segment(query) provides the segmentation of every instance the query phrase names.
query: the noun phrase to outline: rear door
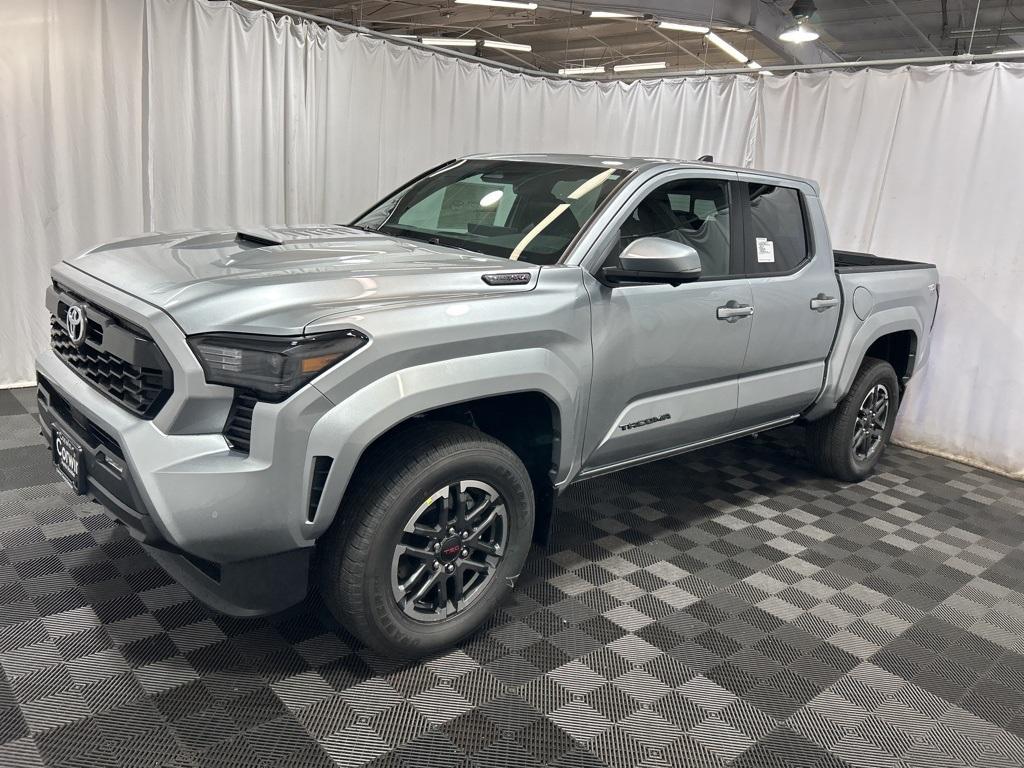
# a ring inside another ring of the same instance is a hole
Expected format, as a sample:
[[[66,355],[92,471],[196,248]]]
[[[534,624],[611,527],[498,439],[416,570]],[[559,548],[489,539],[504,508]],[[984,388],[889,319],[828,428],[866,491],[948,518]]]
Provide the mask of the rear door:
[[[773,178],[740,173],[744,258],[755,310],[748,347],[738,385],[738,403],[735,426],[742,429],[798,415],[814,401],[823,382],[827,357],[836,333],[840,311],[840,292],[831,256],[831,244],[813,187],[795,182],[790,185]]]

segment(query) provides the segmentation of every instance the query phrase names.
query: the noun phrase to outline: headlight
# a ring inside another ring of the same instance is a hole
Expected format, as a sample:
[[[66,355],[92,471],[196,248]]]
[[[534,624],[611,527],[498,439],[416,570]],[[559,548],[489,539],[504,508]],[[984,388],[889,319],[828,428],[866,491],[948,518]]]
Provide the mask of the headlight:
[[[202,364],[207,382],[253,390],[260,399],[275,402],[286,398],[317,376],[367,343],[367,336],[352,330],[347,330],[310,336],[288,337],[227,333],[205,334],[189,337],[188,342]]]

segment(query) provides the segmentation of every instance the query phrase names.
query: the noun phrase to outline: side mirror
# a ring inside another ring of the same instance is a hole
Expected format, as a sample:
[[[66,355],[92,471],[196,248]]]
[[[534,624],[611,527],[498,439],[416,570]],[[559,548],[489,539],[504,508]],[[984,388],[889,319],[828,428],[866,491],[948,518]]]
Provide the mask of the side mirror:
[[[666,283],[673,286],[699,279],[701,272],[701,264],[699,255],[693,247],[669,239],[654,237],[644,237],[631,242],[620,255],[621,268],[613,267],[605,267],[601,273],[605,282],[611,285],[642,284],[657,284]]]

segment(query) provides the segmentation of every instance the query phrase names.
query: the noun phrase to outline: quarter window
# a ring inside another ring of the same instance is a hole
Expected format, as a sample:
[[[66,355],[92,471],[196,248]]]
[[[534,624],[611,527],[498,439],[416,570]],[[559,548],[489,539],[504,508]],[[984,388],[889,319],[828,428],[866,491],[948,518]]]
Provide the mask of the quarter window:
[[[799,192],[792,188],[762,184],[750,183],[748,187],[750,203],[750,232],[747,236],[748,273],[755,275],[789,272],[799,266],[809,257],[804,217]]]

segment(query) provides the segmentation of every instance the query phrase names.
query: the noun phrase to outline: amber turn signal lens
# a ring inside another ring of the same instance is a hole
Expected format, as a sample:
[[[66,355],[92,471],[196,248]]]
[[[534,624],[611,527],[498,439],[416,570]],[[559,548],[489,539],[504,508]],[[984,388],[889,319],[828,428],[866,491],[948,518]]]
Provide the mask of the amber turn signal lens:
[[[334,354],[329,355],[324,355],[303,359],[301,363],[301,370],[302,374],[309,374],[316,373],[331,365],[339,359],[340,355]]]

